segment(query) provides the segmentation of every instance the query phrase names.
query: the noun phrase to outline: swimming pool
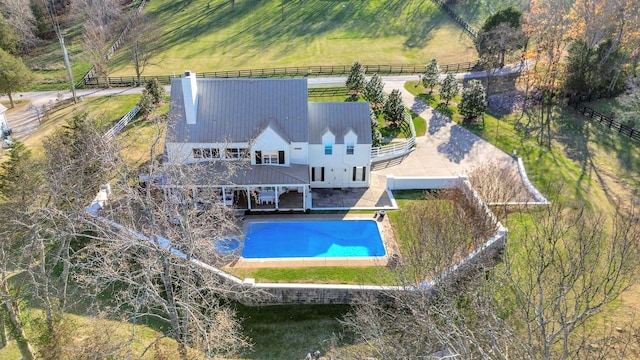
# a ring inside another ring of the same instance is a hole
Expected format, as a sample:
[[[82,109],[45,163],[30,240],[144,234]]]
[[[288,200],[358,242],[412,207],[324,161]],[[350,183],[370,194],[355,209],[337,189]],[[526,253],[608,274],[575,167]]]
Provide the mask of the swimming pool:
[[[236,237],[228,237],[226,238],[218,239],[214,241],[214,248],[218,253],[223,254],[231,254],[237,251],[242,245],[241,240]]]
[[[248,224],[246,231],[242,257],[248,259],[281,258],[342,258],[381,257],[387,255],[382,240],[376,221],[370,220],[318,220],[312,221],[255,222]]]

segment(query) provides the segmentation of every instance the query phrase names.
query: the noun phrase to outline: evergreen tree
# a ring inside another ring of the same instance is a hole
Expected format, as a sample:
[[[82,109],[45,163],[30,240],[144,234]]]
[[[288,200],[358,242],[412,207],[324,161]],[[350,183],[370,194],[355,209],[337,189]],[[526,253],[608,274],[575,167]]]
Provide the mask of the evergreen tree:
[[[32,159],[31,150],[26,147],[22,142],[17,141],[11,146],[9,159],[0,165],[0,192],[3,199],[17,206],[28,205],[36,195],[38,186],[40,182],[40,172],[33,168],[38,166]]]
[[[377,108],[383,104],[385,100],[385,95],[383,89],[384,85],[380,77],[376,72],[366,84],[364,91],[364,96],[367,101],[371,104],[372,108]]]
[[[164,101],[165,91],[163,87],[160,84],[156,77],[146,82],[145,86],[145,90],[151,97],[153,105],[156,105],[161,103]]]
[[[372,142],[372,147],[376,147],[381,146],[383,141],[382,136],[378,128],[378,124],[377,117],[376,113],[371,108],[370,112],[371,120]]]
[[[406,112],[405,108],[402,101],[402,95],[398,89],[394,89],[389,96],[386,101],[383,108],[383,115],[386,121],[392,124],[397,127],[401,126],[403,121],[405,120]]]
[[[505,55],[519,49],[523,48],[526,42],[526,38],[523,33],[521,27],[521,21],[522,13],[512,7],[508,7],[499,11],[488,17],[478,35],[476,41],[477,48],[482,61],[491,67],[496,66],[503,67],[505,62]]]
[[[422,83],[424,87],[430,89],[429,93],[432,93],[434,87],[438,84],[441,71],[438,63],[436,59],[432,59],[425,69],[425,72],[422,77]]]
[[[144,90],[139,101],[138,105],[140,109],[140,115],[141,115],[143,119],[148,119],[149,116],[153,111],[155,107],[154,103],[154,99],[152,95],[146,90]]]
[[[358,95],[364,91],[366,83],[364,66],[360,61],[356,61],[352,66],[348,77],[346,81],[346,85],[353,94]]]
[[[448,74],[442,82],[440,86],[440,95],[441,99],[445,100],[447,105],[449,104],[450,100],[454,98],[458,93],[460,88],[460,84],[458,82],[455,78],[453,74]]]
[[[464,118],[468,120],[476,118],[482,115],[486,111],[487,107],[485,92],[485,90],[481,82],[477,80],[471,80],[468,87],[464,88],[461,100],[458,106],[459,113],[464,116]]]
[[[12,108],[14,105],[12,94],[18,91],[25,90],[32,83],[34,78],[32,73],[24,64],[21,59],[13,56],[0,48],[0,94],[7,94],[9,98]]]

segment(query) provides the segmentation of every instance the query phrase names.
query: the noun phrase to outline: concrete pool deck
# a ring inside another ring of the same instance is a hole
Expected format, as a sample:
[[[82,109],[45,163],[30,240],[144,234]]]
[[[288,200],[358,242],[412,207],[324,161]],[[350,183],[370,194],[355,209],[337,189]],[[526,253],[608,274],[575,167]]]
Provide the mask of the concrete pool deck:
[[[378,217],[374,219],[373,215],[363,214],[288,214],[286,215],[250,215],[245,217],[243,226],[243,230],[246,230],[246,225],[252,222],[271,221],[319,220],[376,220],[381,237],[386,251],[386,255],[382,257],[350,258],[288,258],[266,259],[245,259],[241,257],[237,258],[223,269],[260,268],[281,268],[285,267],[292,268],[333,266],[342,267],[386,266],[390,257],[394,254],[398,254],[399,250],[391,223],[386,215],[381,221]]]

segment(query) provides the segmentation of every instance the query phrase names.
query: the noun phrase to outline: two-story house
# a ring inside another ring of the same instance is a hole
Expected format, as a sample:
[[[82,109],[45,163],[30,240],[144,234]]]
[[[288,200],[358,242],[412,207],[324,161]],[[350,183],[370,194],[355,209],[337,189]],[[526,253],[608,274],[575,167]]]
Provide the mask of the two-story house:
[[[194,73],[186,72],[184,77],[173,79],[171,86],[171,98],[166,144],[167,166],[197,167],[202,176],[192,176],[194,184],[181,184],[182,189],[190,186],[193,196],[209,197],[212,193],[230,203],[249,209],[307,209],[311,207],[310,188],[336,188],[369,187],[371,143],[370,110],[367,102],[308,102],[307,79],[197,79]],[[246,165],[236,171],[227,179],[222,176],[205,176],[206,172],[220,174],[232,161],[245,160]],[[300,201],[287,204],[287,198],[297,197]],[[166,186],[177,188],[170,180]],[[205,195],[201,195],[204,189],[208,189]]]

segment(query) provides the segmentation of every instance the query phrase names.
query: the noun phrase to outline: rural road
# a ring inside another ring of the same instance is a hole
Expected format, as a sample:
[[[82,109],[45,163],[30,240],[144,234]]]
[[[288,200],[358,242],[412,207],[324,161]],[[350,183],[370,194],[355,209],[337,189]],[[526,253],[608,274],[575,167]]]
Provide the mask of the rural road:
[[[52,105],[57,101],[70,98],[72,96],[70,91],[47,91],[45,92],[22,92],[14,94],[13,98],[17,101],[23,100],[23,103],[7,112],[8,123],[13,132],[13,137],[19,140],[23,140],[29,136],[39,125],[39,116],[41,116],[43,106]],[[139,87],[131,88],[94,89],[78,90],[76,92],[78,97],[87,97],[132,94],[141,93],[143,88]],[[318,87],[344,86],[347,77],[320,77],[316,78],[307,78],[309,88]],[[504,68],[494,71],[492,76],[500,76],[520,72],[529,64],[523,63],[504,66]],[[419,80],[419,75],[396,75],[394,76],[382,76],[383,82],[397,84],[402,82]],[[486,71],[459,73],[455,75],[460,80],[486,77]],[[1,96],[0,101],[8,101],[8,96]],[[29,102],[24,105],[24,101]],[[169,90],[168,85],[165,89]]]

